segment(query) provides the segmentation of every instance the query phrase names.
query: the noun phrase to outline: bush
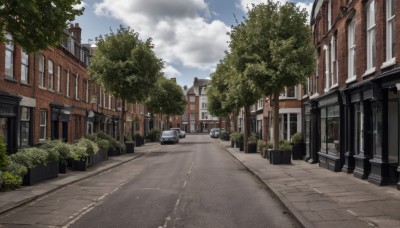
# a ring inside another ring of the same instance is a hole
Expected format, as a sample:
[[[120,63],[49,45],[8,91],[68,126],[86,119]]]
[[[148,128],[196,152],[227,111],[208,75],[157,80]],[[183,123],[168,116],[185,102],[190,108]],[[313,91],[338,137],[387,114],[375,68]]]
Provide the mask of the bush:
[[[267,143],[263,142],[265,141],[259,140],[257,142],[257,150],[260,151],[265,148],[267,148]]]
[[[234,132],[230,134],[230,136],[231,140],[237,142],[235,141],[239,141],[238,140],[239,135],[238,134],[240,133],[236,132]]]
[[[98,139],[97,144],[100,150],[104,151],[108,151],[108,150],[110,146],[110,142],[109,144],[108,140],[104,139]]]
[[[244,134],[240,132],[238,134],[238,140],[239,142],[243,142],[244,138]]]
[[[76,143],[71,145],[70,158],[76,161],[85,160],[88,155],[86,146],[81,143]]]
[[[35,147],[31,147],[29,148],[23,149],[14,154],[11,155],[10,158],[13,161],[17,163],[25,166],[25,167],[30,169],[35,167],[41,164],[42,165],[46,165],[48,162],[49,157],[49,153],[45,150],[41,148]]]
[[[41,148],[47,151],[48,151],[50,157],[49,160],[54,161],[59,160],[59,162],[65,164],[70,155],[70,145],[66,143],[65,143],[61,140],[45,140],[41,143],[40,148]],[[58,156],[58,159],[55,157]],[[56,154],[57,152],[58,154],[58,155]]]
[[[301,132],[299,132],[295,133],[292,137],[292,143],[296,144],[301,143],[302,143],[303,139],[302,134]]]
[[[99,149],[96,143],[91,140],[90,140],[86,138],[82,138],[76,143],[79,145],[86,147],[86,153],[89,155],[93,155],[97,153]]]
[[[7,171],[15,175],[23,177],[28,171],[26,166],[25,168],[25,166],[15,162],[11,160],[9,164],[9,165],[5,171]]]
[[[160,137],[160,131],[157,129],[151,129],[151,131],[147,134],[145,138],[150,141],[153,142],[159,141],[158,140]]]
[[[120,149],[122,153],[125,153],[126,152],[126,148],[125,144],[123,144],[117,141],[113,142],[115,146],[115,148]]]
[[[280,141],[279,149],[282,150],[292,150],[292,146],[289,141],[285,140],[281,140],[283,141]]]
[[[2,173],[2,177],[3,181],[1,187],[2,190],[11,190],[19,188],[22,184],[23,181],[21,176],[17,175],[14,174],[8,171],[6,171]]]
[[[7,155],[6,149],[6,145],[2,136],[0,136],[0,170],[3,171],[6,169],[9,164],[9,159]]]
[[[248,139],[248,143],[251,144],[256,144],[257,142],[257,137],[255,133],[252,133]]]

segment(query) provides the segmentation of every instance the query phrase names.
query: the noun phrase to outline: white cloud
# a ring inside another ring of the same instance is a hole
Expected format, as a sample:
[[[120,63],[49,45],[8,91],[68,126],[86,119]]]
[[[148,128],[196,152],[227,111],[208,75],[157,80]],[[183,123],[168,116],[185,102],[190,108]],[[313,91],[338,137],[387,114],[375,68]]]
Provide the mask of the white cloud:
[[[124,24],[128,25],[140,33],[142,39],[149,37],[153,38],[156,53],[160,57],[168,64],[175,63],[179,63],[184,66],[202,70],[211,70],[223,56],[228,46],[227,42],[229,38],[225,33],[231,29],[222,22],[217,20],[211,21],[207,21],[211,13],[207,5],[204,0],[171,0],[167,1],[163,0],[129,1],[123,0],[103,0],[99,3],[95,4],[95,14],[102,16],[107,16],[121,20]]]
[[[240,8],[245,12],[247,12],[247,8],[251,8],[252,4],[256,4],[255,5],[262,3],[265,3],[269,0],[240,0]],[[302,9],[303,8],[307,10],[308,14],[308,22],[309,20],[312,9],[313,1],[307,0],[309,1],[305,1],[297,2],[296,5]],[[292,1],[284,0],[272,0],[276,2],[280,2],[281,4],[285,4],[286,2],[290,2]]]
[[[166,77],[169,78],[176,78],[180,76],[182,76],[181,71],[180,73],[177,69],[170,65],[168,65],[164,67],[163,71]]]

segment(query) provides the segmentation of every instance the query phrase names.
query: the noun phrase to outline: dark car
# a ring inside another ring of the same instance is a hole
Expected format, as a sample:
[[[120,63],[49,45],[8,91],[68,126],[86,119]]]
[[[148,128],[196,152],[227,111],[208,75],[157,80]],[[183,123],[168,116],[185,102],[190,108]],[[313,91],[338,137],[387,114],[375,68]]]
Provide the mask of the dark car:
[[[179,135],[178,131],[174,130],[166,130],[168,131],[163,131],[161,135],[160,140],[161,145],[168,143],[174,144],[179,142]]]

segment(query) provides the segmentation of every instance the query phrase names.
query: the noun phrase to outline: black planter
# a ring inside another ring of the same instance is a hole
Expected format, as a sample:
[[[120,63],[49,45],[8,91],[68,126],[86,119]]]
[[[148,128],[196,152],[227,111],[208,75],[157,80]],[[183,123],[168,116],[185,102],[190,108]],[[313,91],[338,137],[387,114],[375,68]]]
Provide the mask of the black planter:
[[[305,155],[305,144],[303,143],[297,143],[293,145],[292,150],[292,159],[295,160],[303,160],[303,159]]]
[[[107,155],[110,156],[119,156],[120,154],[120,150],[116,148],[114,149],[110,149],[107,151]]]
[[[59,174],[66,174],[67,170],[67,163],[65,162],[59,162]]]
[[[271,164],[275,164],[273,165],[280,164],[291,164],[291,153],[293,153],[289,150],[270,150],[270,157],[269,159]]]
[[[256,153],[257,151],[257,144],[255,143],[249,143],[248,145],[248,149],[247,153]]]
[[[108,152],[104,150],[103,152],[103,150],[99,150],[99,152],[98,152],[100,155],[102,161],[104,161],[108,160]]]
[[[243,142],[239,142],[239,149],[240,151],[244,151],[244,143]]]
[[[83,160],[73,160],[72,163],[72,170],[77,171],[86,171],[87,167],[87,158]]]
[[[235,141],[236,148],[239,148],[240,146],[240,145],[239,141]]]
[[[126,153],[134,153],[134,148],[135,142],[131,141],[127,141],[125,142],[126,148]]]
[[[29,169],[28,168],[28,173],[24,175],[23,180],[23,185],[32,185],[37,183],[43,180],[54,178],[58,177],[59,169],[59,162],[57,161],[53,161],[51,162],[50,162],[45,165],[39,165],[33,168]]]
[[[235,148],[234,147],[235,142],[232,140],[231,141],[231,148]]]

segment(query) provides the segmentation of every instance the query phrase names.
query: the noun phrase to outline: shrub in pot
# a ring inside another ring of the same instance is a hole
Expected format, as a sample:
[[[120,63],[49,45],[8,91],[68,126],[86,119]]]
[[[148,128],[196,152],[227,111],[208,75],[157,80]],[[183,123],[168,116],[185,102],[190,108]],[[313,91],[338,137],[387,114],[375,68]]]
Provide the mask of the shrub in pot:
[[[302,134],[303,133],[297,132],[292,137],[293,148],[292,149],[292,154],[293,160],[302,160],[304,155],[305,155],[305,145],[303,141]]]
[[[289,141],[283,140],[281,140],[279,146],[279,150],[270,150],[270,163],[275,164],[291,164],[291,154],[292,146]]]
[[[248,139],[248,149],[247,153],[256,153],[257,151],[257,139],[256,134],[252,133]]]
[[[230,134],[231,143],[231,147],[233,148],[235,143],[239,142],[238,141],[238,136],[239,138],[238,132],[234,132]]]
[[[67,161],[69,159],[70,155],[70,144],[66,143],[61,140],[44,140],[39,147],[49,151],[55,150],[54,151],[58,152],[59,156],[59,173],[63,173],[64,174],[66,173]]]
[[[244,142],[244,137],[243,133],[238,133],[239,150],[242,151],[244,150],[244,144],[243,140]]]
[[[71,165],[73,170],[82,171],[86,171],[87,165],[87,159],[88,155],[89,155],[87,151],[86,144],[79,141],[76,143],[71,145],[71,153],[70,151]]]

